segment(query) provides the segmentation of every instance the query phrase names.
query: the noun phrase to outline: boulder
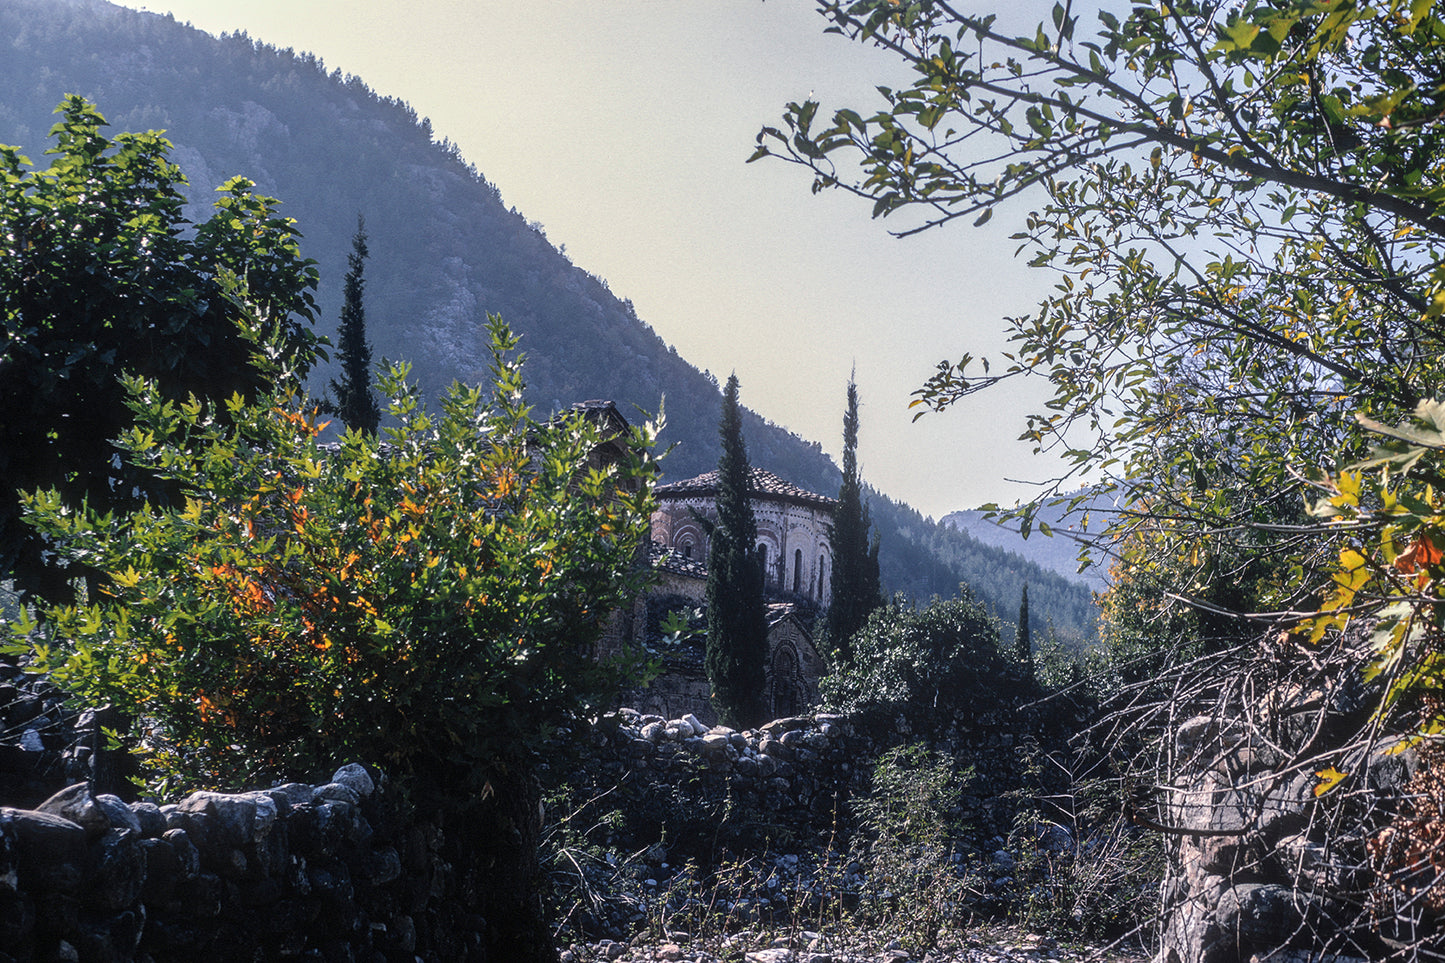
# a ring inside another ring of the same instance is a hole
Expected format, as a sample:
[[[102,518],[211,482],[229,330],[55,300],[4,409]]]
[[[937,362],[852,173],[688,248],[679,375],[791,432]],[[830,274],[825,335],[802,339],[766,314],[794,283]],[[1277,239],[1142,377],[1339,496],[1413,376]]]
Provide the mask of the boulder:
[[[79,783],[62,789],[36,807],[36,811],[60,817],[82,827],[90,838],[98,838],[111,829],[111,821],[92,795],[87,783]]]

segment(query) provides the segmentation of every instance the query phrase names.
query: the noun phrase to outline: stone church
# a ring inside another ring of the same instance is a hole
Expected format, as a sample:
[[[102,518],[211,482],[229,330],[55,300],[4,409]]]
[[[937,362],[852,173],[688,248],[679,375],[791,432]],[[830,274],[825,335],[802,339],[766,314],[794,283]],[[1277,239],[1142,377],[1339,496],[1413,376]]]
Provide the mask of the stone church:
[[[758,550],[764,562],[769,654],[765,669],[769,703],[775,719],[798,714],[816,702],[824,664],[813,643],[814,620],[830,599],[831,554],[829,541],[837,500],[799,488],[770,472],[752,468],[749,489],[758,531]],[[658,487],[655,491],[658,506],[651,519],[652,561],[660,578],[649,602],[667,606],[702,607],[706,594],[709,530],[716,521],[717,475],[716,471]],[[699,643],[663,653],[663,674],[648,688],[632,694],[635,708],[671,719],[690,712],[707,725],[715,721]]]
[[[815,601],[819,607],[826,607],[830,599],[830,535],[837,500],[796,487],[771,472],[752,467],[749,482],[752,508],[757,522],[758,548],[764,563],[766,592],[771,595],[788,595]],[[655,491],[658,507],[652,518],[652,540],[670,553],[706,564],[709,546],[707,527],[717,521],[716,505],[718,474],[715,470],[687,480],[659,486]]]

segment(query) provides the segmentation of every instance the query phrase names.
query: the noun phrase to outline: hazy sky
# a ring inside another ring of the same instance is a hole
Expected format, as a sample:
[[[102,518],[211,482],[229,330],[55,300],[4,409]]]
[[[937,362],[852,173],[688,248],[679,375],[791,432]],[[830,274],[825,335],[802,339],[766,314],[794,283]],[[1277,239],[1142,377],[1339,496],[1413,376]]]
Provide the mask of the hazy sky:
[[[605,279],[678,353],[722,379],[736,370],[744,404],[839,455],[845,383],[854,364],[863,403],[860,460],[865,481],[933,516],[992,500],[1010,501],[1033,490],[1006,480],[1047,478],[1052,466],[1016,440],[1027,400],[1020,389],[981,398],[911,423],[908,398],[941,359],[997,351],[1005,316],[1027,313],[1049,279],[1010,258],[1020,210],[1001,210],[984,229],[961,224],[904,240],[889,236],[890,222],[869,220],[870,204],[836,192],[813,196],[807,172],[777,160],[745,164],[760,126],[778,122],[785,103],[815,94],[826,106],[874,107],[874,85],[907,81],[896,61],[831,35],[808,0],[132,0],[124,5],[166,13],[212,33],[242,30],[270,44],[314,52],[330,67],[358,75],[377,93],[405,99],[469,160],[582,268]],[[1048,13],[1048,0],[1008,0],[1009,14],[1035,22]]]

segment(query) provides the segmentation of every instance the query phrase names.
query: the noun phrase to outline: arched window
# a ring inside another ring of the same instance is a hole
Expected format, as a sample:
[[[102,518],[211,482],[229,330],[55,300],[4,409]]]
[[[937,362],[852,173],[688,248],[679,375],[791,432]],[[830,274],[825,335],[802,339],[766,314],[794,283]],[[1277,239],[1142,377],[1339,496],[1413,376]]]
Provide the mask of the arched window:
[[[802,553],[800,548],[795,551],[793,581],[792,592],[797,595],[800,591],[802,563]]]
[[[820,553],[818,564],[817,600],[821,601],[825,597],[826,591],[826,556]]]
[[[759,543],[757,547],[758,549],[758,555],[763,575],[764,585],[766,586],[768,579],[768,547],[766,543]]]
[[[681,548],[683,556],[688,559],[692,559],[693,555],[693,545],[692,540],[689,538],[682,541]]]
[[[802,697],[798,659],[792,645],[784,644],[775,651],[772,666],[772,704],[773,713],[776,718],[791,717],[801,711],[804,701]]]

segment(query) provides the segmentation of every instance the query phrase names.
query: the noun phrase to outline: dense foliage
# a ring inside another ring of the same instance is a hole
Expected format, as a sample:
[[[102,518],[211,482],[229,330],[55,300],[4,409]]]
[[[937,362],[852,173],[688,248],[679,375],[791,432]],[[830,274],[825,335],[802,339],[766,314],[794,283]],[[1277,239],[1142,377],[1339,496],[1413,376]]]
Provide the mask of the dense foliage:
[[[1310,671],[1328,675],[1361,724],[1315,725],[1307,748],[1265,768],[1313,787],[1310,833],[1366,870],[1318,884],[1342,909],[1326,922],[1302,918],[1289,944],[1325,955],[1371,929],[1385,938],[1392,958],[1418,959],[1439,944],[1433,915],[1442,903],[1440,779],[1417,777],[1401,790],[1380,777],[1381,739],[1414,732],[1427,770],[1444,723],[1440,577],[1445,576],[1440,453],[1444,448],[1445,322],[1445,11],[1433,0],[1278,0],[1147,2],[1083,13],[1067,2],[1055,4],[1049,21],[1018,37],[943,0],[820,2],[836,33],[892,51],[913,73],[902,89],[881,88],[877,109],[821,111],[815,100],[789,105],[782,125],[761,132],[757,156],[780,155],[811,170],[815,189],[840,188],[872,200],[874,215],[902,218],[904,234],[967,218],[981,228],[1013,201],[1029,204],[1013,236],[1034,265],[1053,271],[1058,283],[1032,314],[1010,320],[1011,346],[1000,358],[945,361],[915,396],[920,412],[939,409],[1011,377],[1043,377],[1052,396],[1021,425],[1025,440],[1063,453],[1069,466],[1053,490],[1061,501],[1080,504],[1100,490],[1117,492],[1119,510],[1107,535],[1119,557],[1105,621],[1128,683],[1126,707],[1109,719],[1121,763],[1149,782],[1211,786],[1202,770],[1240,745],[1274,745],[1254,700],[1311,690]],[[1217,712],[1241,728],[1180,753],[1180,718]],[[1203,903],[1184,876],[1168,907],[1176,922]],[[1391,440],[1372,453],[1357,420]],[[1175,844],[1187,863],[1204,843]],[[1077,480],[1099,480],[1092,492],[1071,492]],[[1371,685],[1340,677],[1354,664]]]
[[[1306,607],[1320,585],[1321,539],[1302,532],[1300,472],[1361,450],[1348,416],[1359,409],[1397,421],[1440,382],[1443,222],[1437,213],[1445,156],[1440,147],[1438,64],[1445,31],[1430,2],[1372,7],[1320,2],[1133,4],[1123,17],[1103,10],[1091,37],[1074,8],[1056,4],[1051,22],[1017,38],[946,3],[823,3],[834,30],[892,51],[915,72],[911,86],[884,90],[877,111],[841,109],[822,121],[816,101],[789,105],[784,126],[763,131],[758,154],[781,154],[813,170],[815,188],[840,187],[873,199],[875,214],[914,218],[905,232],[968,218],[981,225],[1013,198],[1034,203],[1015,236],[1034,264],[1056,271],[1058,286],[1033,315],[1012,319],[1013,345],[1002,359],[946,362],[916,398],[921,409],[939,408],[1008,377],[1040,375],[1052,384],[1053,399],[1023,426],[1025,438],[1066,452],[1076,473],[1102,476],[1124,499],[1114,537],[1135,526],[1148,531],[1134,568],[1166,563],[1176,575],[1175,595],[1201,599],[1218,586],[1244,584],[1249,590],[1213,608]],[[1238,564],[1271,555],[1271,571],[1241,577]]]
[[[92,0],[8,0],[0,5],[0,34],[7,42],[0,64],[0,143],[38,144],[50,124],[50,111],[65,93],[79,91],[97,101],[121,129],[164,128],[191,178],[192,204],[205,204],[208,191],[233,173],[249,173],[266,192],[283,198],[321,272],[317,316],[329,330],[340,312],[356,211],[364,211],[371,250],[386,253],[368,262],[366,293],[369,339],[377,357],[406,358],[425,396],[434,398],[454,379],[476,384],[487,377],[485,313],[499,312],[523,338],[528,352],[528,399],[543,413],[578,398],[610,398],[622,411],[655,410],[666,395],[670,439],[679,442],[666,464],[669,477],[686,478],[713,469],[718,461],[719,384],[671,351],[606,283],[571,264],[521,212],[507,207],[496,188],[406,104],[371,91],[362,79],[329,69],[314,55],[269,47],[241,34],[214,38],[174,21]],[[1022,583],[1040,584],[1020,563],[941,529],[905,506],[871,491],[869,501],[885,587],[923,599],[969,581],[998,613],[1010,618]],[[840,473],[817,443],[805,441],[745,410],[743,416],[753,462],[809,490],[827,493],[839,488]],[[1053,617],[1062,635],[1088,633],[1089,593],[1060,584],[1060,607],[1036,592],[1035,607]],[[318,371],[317,390],[336,371]]]
[[[289,382],[252,405],[233,395],[223,421],[209,404],[168,400],[152,382],[131,381],[137,424],[120,441],[125,456],[179,487],[183,497],[173,508],[150,504],[124,515],[74,510],[54,488],[27,497],[33,521],[67,558],[89,558],[106,576],[100,599],[53,608],[15,630],[34,647],[39,667],[91,705],[112,704],[149,728],[143,743],[155,768],[186,784],[240,785],[312,771],[342,758],[368,760],[412,787],[442,784],[479,799],[500,774],[525,765],[549,726],[595,707],[613,691],[619,666],[594,660],[591,647],[612,611],[639,591],[636,551],[647,535],[654,464],[645,428],[628,440],[629,457],[601,471],[588,462],[603,437],[579,416],[537,425],[522,402],[514,336],[493,317],[494,391],[455,386],[431,415],[398,370],[384,379],[394,425],[379,438],[351,430],[335,448],[319,444],[320,425]]]
[[[1313,513],[1350,532],[1350,540],[1341,549],[1331,588],[1317,617],[1308,624],[1312,642],[1347,627],[1363,613],[1370,635],[1366,680],[1381,679],[1387,686],[1381,717],[1400,710],[1415,724],[1420,736],[1438,737],[1445,729],[1445,524],[1445,401],[1424,401],[1408,421],[1392,427],[1364,418],[1365,426],[1386,438],[1367,459],[1317,483],[1324,492]],[[1442,831],[1437,822],[1423,841],[1428,849],[1437,846]],[[1434,780],[1431,809],[1442,803],[1441,786]],[[1437,901],[1445,887],[1437,880],[1434,886]]]
[[[365,261],[369,255],[364,219],[359,215],[357,230],[353,238],[344,287],[344,299],[337,336],[336,353],[342,372],[341,378],[330,381],[330,390],[335,393],[335,401],[327,407],[338,416],[346,427],[374,435],[379,427],[380,409],[372,390],[372,353],[366,330],[365,307]]]
[[[847,403],[844,420],[843,478],[833,525],[829,536],[832,564],[830,591],[831,599],[826,618],[827,640],[847,659],[850,649],[849,639],[865,622],[869,613],[882,603],[878,556],[879,544],[869,538],[870,518],[862,499],[862,489],[857,467],[858,396],[855,382],[851,378],[847,387]]]
[[[724,725],[747,728],[765,721],[768,702],[765,689],[765,669],[768,659],[763,563],[757,548],[757,529],[749,493],[750,473],[738,399],[739,385],[735,374],[730,376],[724,392],[722,417],[719,427],[724,452],[718,464],[717,520],[710,534],[707,589],[707,628],[705,662],[713,703]]]
[[[309,330],[316,269],[300,255],[293,223],[276,215],[274,200],[253,193],[249,180],[228,180],[212,216],[194,227],[184,217],[183,175],[170,158],[172,145],[155,133],[104,136],[105,120],[93,105],[73,95],[61,102],[48,169],[35,169],[17,148],[0,146],[0,412],[0,572],[9,573],[21,591],[55,599],[69,596],[73,578],[91,576],[90,563],[77,557],[64,572],[49,562],[49,545],[21,522],[20,492],[54,487],[70,505],[87,502],[97,510],[134,508],[139,494],[161,499],[166,487],[151,473],[117,461],[110,441],[133,423],[119,375],[151,377],[165,398],[221,400],[236,392],[253,398],[269,381],[251,362],[257,336],[272,337],[282,366],[303,374],[312,362],[316,343]],[[237,280],[256,317],[249,331],[227,279]]]
[[[1022,674],[1001,654],[998,623],[964,587],[955,598],[933,600],[926,608],[916,608],[899,597],[872,613],[864,627],[853,638],[851,660],[839,664],[820,682],[821,693],[826,706],[846,712],[869,711],[904,712],[925,725],[940,724],[960,714],[973,719],[990,707],[1001,706],[1010,682],[1019,682]]]
[[[903,511],[897,514],[903,526],[898,534],[882,530],[880,558],[885,561],[894,552],[904,554],[909,564],[929,573],[930,596],[951,594],[960,582],[967,584],[980,602],[1003,623],[1012,624],[1017,611],[1017,602],[1024,585],[1029,585],[1034,620],[1043,624],[1072,651],[1083,652],[1094,646],[1099,610],[1092,591],[1014,552],[986,545],[969,533],[946,525],[930,525],[915,512]],[[1037,535],[1030,541],[1040,543]]]

